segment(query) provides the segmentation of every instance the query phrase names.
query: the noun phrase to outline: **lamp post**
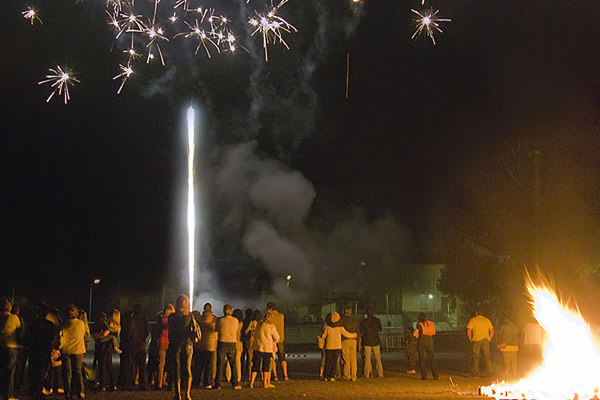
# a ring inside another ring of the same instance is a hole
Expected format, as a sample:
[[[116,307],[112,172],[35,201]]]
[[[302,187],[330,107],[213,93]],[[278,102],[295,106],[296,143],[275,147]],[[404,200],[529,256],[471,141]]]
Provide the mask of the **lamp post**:
[[[292,275],[287,275],[286,278],[286,287],[290,288],[288,287],[290,287],[290,282],[292,278]]]
[[[92,321],[92,302],[93,290],[93,286],[98,284],[102,281],[100,279],[96,278],[89,284],[89,304],[88,321]]]
[[[432,299],[432,320],[435,320],[435,303],[433,294],[429,294],[428,297],[431,301]]]

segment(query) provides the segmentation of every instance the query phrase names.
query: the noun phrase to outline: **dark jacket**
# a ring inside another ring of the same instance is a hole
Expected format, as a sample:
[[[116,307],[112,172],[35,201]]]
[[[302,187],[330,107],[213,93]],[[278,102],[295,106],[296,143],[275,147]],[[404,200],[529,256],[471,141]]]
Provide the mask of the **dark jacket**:
[[[361,342],[362,346],[376,346],[380,345],[379,333],[382,329],[381,323],[379,319],[373,316],[369,316],[362,320],[360,324],[360,328]]]
[[[168,321],[169,352],[181,346],[188,345],[193,345],[191,337],[191,321],[192,314],[183,315],[178,313],[170,314]]]
[[[130,351],[135,353],[140,352],[146,352],[146,339],[149,334],[149,330],[148,323],[146,319],[143,315],[139,314],[133,314],[130,323],[129,339],[130,347]]]
[[[337,324],[337,326],[341,326],[345,328],[349,333],[359,333],[359,323],[355,318],[350,315],[343,315],[340,320]],[[342,340],[347,340],[349,339],[343,336],[342,335]],[[351,340],[355,340],[357,339],[353,339]]]

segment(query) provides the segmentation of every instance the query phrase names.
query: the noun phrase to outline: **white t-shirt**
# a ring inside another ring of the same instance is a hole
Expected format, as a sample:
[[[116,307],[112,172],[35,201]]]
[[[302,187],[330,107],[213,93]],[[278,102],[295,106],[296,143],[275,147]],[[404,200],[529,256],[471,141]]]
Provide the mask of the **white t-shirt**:
[[[528,322],[524,328],[524,345],[542,345],[542,327],[538,323],[532,322]]]
[[[280,338],[276,326],[272,323],[262,322],[264,323],[259,324],[255,331],[254,335],[255,343],[255,349],[261,352],[266,353],[271,353],[276,351],[276,345]]]
[[[216,329],[218,333],[218,341],[224,343],[237,343],[237,335],[239,323],[238,319],[230,315],[227,315],[222,317],[218,318],[216,325]]]
[[[69,319],[64,321],[62,325],[61,336],[61,352],[64,354],[73,355],[86,353],[84,338],[86,331],[86,326],[83,320],[76,318],[74,319]]]

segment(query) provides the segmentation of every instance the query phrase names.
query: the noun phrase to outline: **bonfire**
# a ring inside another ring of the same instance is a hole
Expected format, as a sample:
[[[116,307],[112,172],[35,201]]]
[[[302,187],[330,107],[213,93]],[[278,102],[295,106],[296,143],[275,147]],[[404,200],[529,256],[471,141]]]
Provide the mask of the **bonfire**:
[[[528,276],[527,289],[533,314],[545,331],[547,338],[543,351],[543,364],[527,377],[515,383],[499,382],[479,389],[481,394],[498,400],[511,399],[565,400],[600,400],[598,392],[600,385],[600,352],[595,343],[590,327],[583,318],[578,308],[561,301],[548,283],[534,283]]]

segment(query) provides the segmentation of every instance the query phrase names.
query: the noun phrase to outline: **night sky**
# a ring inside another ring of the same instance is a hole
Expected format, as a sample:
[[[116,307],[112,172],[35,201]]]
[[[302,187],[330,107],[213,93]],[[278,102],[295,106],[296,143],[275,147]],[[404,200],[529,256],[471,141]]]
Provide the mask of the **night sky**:
[[[117,96],[118,81],[111,80],[124,58],[106,21],[102,0],[37,2],[44,24],[31,25],[19,14],[29,3],[9,0],[0,16],[0,84],[4,95],[0,152],[3,193],[1,206],[3,231],[0,288],[7,293],[12,288],[31,294],[85,285],[96,275],[113,284],[151,290],[166,281],[178,282],[185,264],[184,227],[181,222],[185,179],[185,108],[192,102],[205,110],[205,128],[197,164],[205,209],[200,263],[212,272],[208,285],[241,296],[257,296],[257,288],[274,287],[289,271],[299,275],[299,287],[309,287],[315,276],[334,278],[345,270],[354,271],[364,259],[385,275],[388,266],[403,262],[446,262],[466,241],[529,266],[536,262],[559,276],[600,264],[600,146],[600,4],[596,1],[455,0],[426,2],[452,21],[442,24],[434,45],[426,38],[410,39],[414,29],[412,8],[420,8],[420,1],[368,0],[353,8],[348,0],[291,0],[279,12],[299,30],[284,36],[291,50],[273,44],[265,64],[259,36],[248,40],[243,27],[238,28],[249,53],[217,54],[210,60],[181,38],[172,40],[166,51],[167,67],[143,64]],[[59,97],[45,103],[51,88],[37,84],[56,63],[70,65],[82,82],[71,89],[72,100],[65,106]],[[223,13],[237,16],[243,1],[223,0],[215,3]],[[350,97],[345,99],[346,55],[350,53]]]

